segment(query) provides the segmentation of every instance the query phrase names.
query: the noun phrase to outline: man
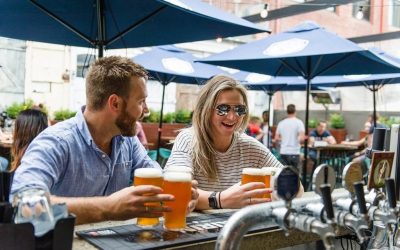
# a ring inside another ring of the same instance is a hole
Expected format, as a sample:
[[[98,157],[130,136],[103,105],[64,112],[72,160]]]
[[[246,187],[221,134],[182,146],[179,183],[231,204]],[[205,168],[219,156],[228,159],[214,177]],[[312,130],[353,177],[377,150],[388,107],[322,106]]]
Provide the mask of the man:
[[[299,168],[300,156],[300,145],[304,140],[305,127],[302,121],[296,117],[296,109],[294,104],[289,104],[287,107],[287,118],[279,122],[276,131],[274,139],[276,143],[280,141],[280,153],[283,165],[290,165],[295,167],[300,170]]]
[[[327,143],[328,144],[336,144],[336,140],[326,128],[327,126],[327,122],[325,121],[319,121],[319,122],[316,129],[312,130],[310,134],[309,135],[309,147],[313,147],[316,141],[323,141]],[[309,157],[315,162],[313,163],[317,162],[317,154],[316,150],[310,149],[309,153]]]
[[[109,220],[123,220],[135,217],[158,217],[171,209],[163,206],[157,207],[146,207],[145,202],[161,202],[173,200],[173,196],[162,193],[162,189],[154,186],[143,186],[133,187],[130,183],[133,178],[135,169],[143,167],[160,167],[157,163],[151,160],[135,135],[135,124],[148,110],[145,100],[147,96],[146,84],[147,73],[143,67],[134,63],[127,58],[113,57],[101,58],[92,65],[87,75],[86,84],[87,105],[75,117],[50,127],[41,133],[29,146],[15,174],[12,190],[12,195],[24,188],[38,187],[50,190],[52,203],[66,203],[70,212],[77,215],[77,224]],[[155,196],[143,196],[150,193]]]
[[[336,144],[336,140],[326,128],[327,126],[327,122],[325,121],[319,121],[319,122],[316,129],[312,130],[309,136],[309,144],[310,146],[314,146],[315,141],[324,141],[328,143],[329,144]]]

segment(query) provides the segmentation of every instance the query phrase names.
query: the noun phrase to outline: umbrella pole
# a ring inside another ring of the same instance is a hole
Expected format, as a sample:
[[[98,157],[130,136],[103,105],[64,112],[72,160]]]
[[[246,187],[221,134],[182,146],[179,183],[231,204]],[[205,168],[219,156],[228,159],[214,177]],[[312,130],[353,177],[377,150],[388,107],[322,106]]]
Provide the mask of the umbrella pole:
[[[372,93],[373,91],[373,125],[375,129],[377,123],[376,108],[376,93],[377,89],[375,87],[375,80],[373,83]]]
[[[104,9],[104,0],[97,0],[97,12],[98,32],[98,44],[96,45],[98,50],[98,57],[101,58],[103,57],[104,50],[105,32],[105,27],[104,22],[105,24]]]
[[[269,148],[270,135],[271,131],[271,124],[272,124],[269,118],[270,116],[271,107],[271,103],[273,95],[273,93],[269,92],[267,93],[269,97],[268,106],[268,124],[267,141],[267,148]]]
[[[160,146],[161,140],[162,131],[163,117],[164,100],[165,92],[165,88],[166,84],[165,82],[161,82],[163,87],[162,94],[161,109],[160,114],[160,118],[158,131],[157,148],[157,158],[158,160]]]
[[[308,149],[308,130],[309,110],[309,102],[310,88],[311,86],[310,81],[311,83],[310,75],[307,76],[306,96],[306,101],[305,120],[305,129],[304,148],[304,155],[303,168],[302,179],[305,191],[306,190],[308,190],[308,186],[309,184],[306,179],[307,177]]]

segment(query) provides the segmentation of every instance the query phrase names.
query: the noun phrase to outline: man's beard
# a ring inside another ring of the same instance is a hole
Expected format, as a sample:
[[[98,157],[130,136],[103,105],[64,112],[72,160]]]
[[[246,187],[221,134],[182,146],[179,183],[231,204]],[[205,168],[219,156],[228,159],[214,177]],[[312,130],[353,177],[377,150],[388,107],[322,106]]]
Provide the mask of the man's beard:
[[[116,126],[120,129],[122,135],[125,136],[129,136],[131,137],[136,135],[136,120],[134,117],[130,116],[126,109],[126,103],[124,100],[123,111],[117,118],[115,122]]]

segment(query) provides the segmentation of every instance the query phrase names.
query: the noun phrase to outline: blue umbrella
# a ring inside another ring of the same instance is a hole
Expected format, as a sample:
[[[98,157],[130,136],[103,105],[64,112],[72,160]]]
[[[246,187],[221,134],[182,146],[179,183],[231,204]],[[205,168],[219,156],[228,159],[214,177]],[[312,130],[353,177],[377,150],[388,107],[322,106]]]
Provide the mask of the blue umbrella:
[[[373,112],[374,126],[376,126],[376,92],[380,89],[385,85],[390,84],[400,83],[400,76],[399,72],[394,74],[375,74],[353,75],[329,76],[325,76],[315,77],[312,81],[312,86],[331,87],[341,87],[360,86],[364,86],[373,93]],[[383,60],[395,65],[400,65],[400,59],[393,56],[377,48],[371,48],[370,51],[375,55],[379,57]],[[295,79],[294,82],[300,82]]]
[[[161,141],[162,125],[165,91],[165,87],[171,82],[191,84],[200,84],[204,81],[215,75],[222,74],[227,74],[226,72],[215,66],[197,62],[193,62],[197,59],[194,56],[182,49],[170,45],[168,46],[161,46],[152,48],[151,50],[135,57],[132,60],[141,65],[147,70],[149,71],[150,76],[160,82],[163,85],[161,106],[157,148],[158,150]]]
[[[306,138],[304,144],[304,153],[305,159],[303,167],[303,179],[305,182],[306,176],[306,169],[308,149],[308,115],[309,97],[311,81],[314,77],[319,76],[354,74],[400,73],[400,67],[383,60],[369,51],[363,49],[352,42],[336,35],[322,28],[314,22],[305,22],[287,31],[253,42],[239,46],[234,49],[212,56],[202,61],[207,63],[245,70],[265,74],[269,74],[275,76],[302,76],[307,82],[307,88],[305,127]]]
[[[98,48],[100,58],[104,49],[137,47],[186,42],[258,33],[267,31],[245,20],[211,6],[198,0],[61,0],[0,0],[0,35],[6,37],[27,40],[86,47],[91,46]]]

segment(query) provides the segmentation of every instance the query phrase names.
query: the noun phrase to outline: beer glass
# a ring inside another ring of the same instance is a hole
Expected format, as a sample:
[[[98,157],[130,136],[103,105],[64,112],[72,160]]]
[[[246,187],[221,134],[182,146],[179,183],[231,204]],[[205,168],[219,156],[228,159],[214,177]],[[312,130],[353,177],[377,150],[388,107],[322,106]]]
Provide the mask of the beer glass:
[[[50,203],[49,193],[44,190],[40,188],[32,188],[30,189],[25,189],[17,193],[14,197],[13,206],[16,207],[16,212],[14,220],[15,224],[24,223],[31,223],[34,227],[34,232],[35,236],[39,237],[43,235],[54,228],[55,222],[53,212]]]
[[[242,171],[242,177],[241,184],[243,185],[252,182],[260,182],[265,183],[265,171],[259,168],[244,168]],[[255,198],[263,198],[263,195],[256,195]]]
[[[159,187],[162,187],[163,179],[162,173],[161,169],[155,168],[140,168],[135,170],[134,184],[135,186],[146,185],[151,185]],[[144,228],[148,228],[153,227],[159,224],[159,218],[143,218],[139,217],[138,219],[137,217],[137,225]],[[151,202],[149,203],[145,203],[145,206],[150,207],[155,207],[160,206],[160,203],[155,202]],[[145,194],[148,195],[153,195],[151,194]]]
[[[191,186],[192,177],[190,173],[184,170],[180,172],[172,171],[168,171],[167,169],[164,174],[163,190],[165,194],[170,194],[175,197],[175,201],[166,201],[165,205],[171,208],[173,210],[170,212],[164,212],[164,228],[168,230],[174,231],[178,231],[183,230],[186,226],[186,213],[188,205],[191,199]]]

